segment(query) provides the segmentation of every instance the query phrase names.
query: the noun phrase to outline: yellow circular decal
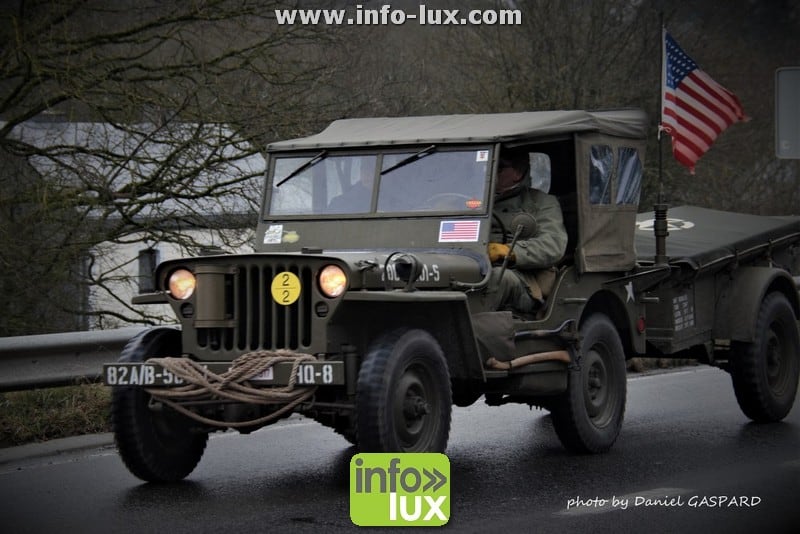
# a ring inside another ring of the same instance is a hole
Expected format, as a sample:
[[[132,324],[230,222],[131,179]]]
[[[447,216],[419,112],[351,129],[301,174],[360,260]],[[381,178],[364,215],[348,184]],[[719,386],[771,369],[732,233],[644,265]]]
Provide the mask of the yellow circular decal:
[[[293,273],[286,271],[275,276],[271,284],[271,291],[273,299],[279,304],[287,306],[292,304],[299,298],[301,290],[301,283],[299,278]]]

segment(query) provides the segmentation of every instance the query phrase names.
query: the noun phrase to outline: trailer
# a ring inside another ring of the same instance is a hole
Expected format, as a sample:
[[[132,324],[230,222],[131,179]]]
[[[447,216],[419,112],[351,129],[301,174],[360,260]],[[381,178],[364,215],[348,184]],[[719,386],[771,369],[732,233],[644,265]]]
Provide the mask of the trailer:
[[[646,289],[647,309],[647,354],[658,356],[679,357],[683,355],[726,370],[731,374],[737,400],[743,412],[756,422],[772,422],[782,420],[791,409],[797,388],[798,361],[797,318],[800,314],[798,302],[800,243],[800,217],[773,217],[725,212],[688,206],[671,209],[668,220],[669,235],[667,267],[670,274],[655,287]],[[642,268],[653,264],[656,251],[654,234],[650,230],[654,221],[642,213],[637,220],[636,248],[640,255],[639,263]]]
[[[648,120],[641,110],[594,111],[585,110],[338,120],[316,135],[271,144],[261,211],[252,254],[207,256],[166,261],[155,270],[156,292],[135,298],[135,304],[167,303],[173,308],[179,327],[155,327],[131,339],[118,361],[104,366],[104,382],[113,387],[112,421],[119,453],[132,474],[146,481],[174,481],[188,476],[201,459],[209,432],[234,428],[246,434],[296,412],[317,420],[365,452],[445,452],[453,405],[521,403],[549,410],[557,435],[566,448],[579,453],[608,451],[619,436],[626,406],[626,360],[639,356],[691,358],[729,371],[742,412],[759,423],[784,419],[794,403],[800,366],[799,333],[800,217],[763,217],[687,207],[658,206],[653,214],[639,208]],[[488,296],[493,271],[514,268],[513,264],[493,265],[486,246],[499,235],[512,252],[519,240],[541,231],[535,216],[521,211],[493,212],[500,156],[505,149],[527,153],[531,173],[527,185],[557,198],[567,237],[566,251],[543,288],[542,307],[533,313],[495,307]]]

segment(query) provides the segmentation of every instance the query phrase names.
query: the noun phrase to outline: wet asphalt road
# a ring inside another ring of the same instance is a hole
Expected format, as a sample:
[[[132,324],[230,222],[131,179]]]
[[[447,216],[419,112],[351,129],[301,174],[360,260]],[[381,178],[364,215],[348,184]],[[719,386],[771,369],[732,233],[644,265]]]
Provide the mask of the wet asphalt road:
[[[486,407],[481,400],[470,408],[455,408],[448,454],[451,464],[451,520],[443,529],[452,532],[704,532],[797,532],[800,524],[800,401],[784,423],[772,425],[751,425],[738,409],[727,373],[700,366],[683,371],[629,379],[628,409],[621,436],[610,453],[596,456],[574,456],[561,449],[546,413],[522,406]],[[312,421],[295,417],[246,437],[231,433],[213,436],[198,469],[183,483],[165,486],[142,484],[127,472],[113,447],[99,447],[42,456],[0,455],[0,532],[193,532],[345,532],[361,530],[349,521],[349,461],[355,451],[344,439]],[[720,496],[736,497],[739,507],[717,506]]]

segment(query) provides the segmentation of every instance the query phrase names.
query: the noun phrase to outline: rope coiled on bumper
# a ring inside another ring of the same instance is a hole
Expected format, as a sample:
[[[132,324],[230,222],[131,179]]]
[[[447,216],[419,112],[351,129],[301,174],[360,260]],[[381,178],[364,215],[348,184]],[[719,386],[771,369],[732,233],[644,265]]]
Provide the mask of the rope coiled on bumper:
[[[200,363],[186,358],[167,357],[149,359],[148,363],[157,364],[184,381],[187,385],[171,388],[150,388],[146,390],[151,396],[184,415],[205,424],[218,427],[245,427],[259,425],[278,418],[298,405],[312,397],[316,390],[316,386],[296,386],[299,365],[304,362],[318,360],[312,355],[280,350],[276,351],[263,350],[247,353],[235,359],[228,370],[220,374],[210,371]],[[284,404],[279,409],[259,418],[246,421],[225,421],[208,418],[185,407],[178,401],[201,400],[213,400],[222,399],[249,404],[267,405],[272,404]],[[292,366],[289,382],[286,386],[258,388],[251,386],[248,381],[281,362],[292,362]]]

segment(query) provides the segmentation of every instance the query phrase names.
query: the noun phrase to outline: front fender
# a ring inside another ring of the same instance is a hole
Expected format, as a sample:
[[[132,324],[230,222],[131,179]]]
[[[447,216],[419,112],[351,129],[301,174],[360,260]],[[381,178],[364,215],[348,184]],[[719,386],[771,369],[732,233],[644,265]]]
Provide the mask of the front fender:
[[[362,348],[382,333],[401,327],[422,329],[430,333],[440,345],[447,359],[451,377],[456,380],[483,379],[483,367],[471,322],[466,294],[460,292],[446,291],[353,291],[345,295],[330,322],[333,338],[344,339],[357,330],[359,339],[346,341]]]

